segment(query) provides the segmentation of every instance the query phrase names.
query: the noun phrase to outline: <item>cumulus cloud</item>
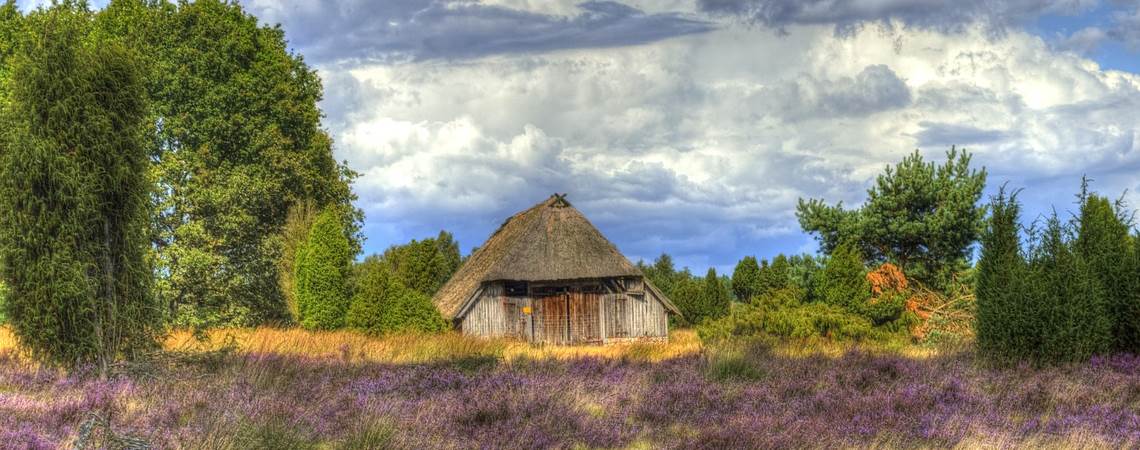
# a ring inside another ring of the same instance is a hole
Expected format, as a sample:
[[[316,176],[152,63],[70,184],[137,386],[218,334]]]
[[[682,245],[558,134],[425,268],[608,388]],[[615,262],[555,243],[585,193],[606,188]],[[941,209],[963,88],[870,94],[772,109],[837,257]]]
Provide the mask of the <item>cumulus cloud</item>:
[[[1043,208],[1071,194],[1081,173],[1091,174],[1105,193],[1137,188],[1137,180],[1127,174],[1140,169],[1136,123],[1140,123],[1140,77],[1122,72],[1107,72],[1073,53],[1056,52],[1040,38],[1016,31],[996,39],[979,25],[953,38],[934,30],[904,30],[911,45],[898,49],[892,36],[869,29],[838,38],[829,26],[791,27],[783,38],[750,27],[732,27],[649,45],[484,58],[457,63],[438,61],[364,65],[325,75],[331,100],[343,106],[329,117],[341,156],[364,175],[357,185],[376,251],[392,242],[430,235],[442,227],[455,231],[466,249],[482,242],[507,215],[562,191],[631,257],[648,259],[668,250],[684,265],[729,267],[743,253],[769,254],[812,248],[793,217],[797,197],[817,197],[856,205],[864,198],[866,186],[883,167],[918,147],[935,159],[951,145],[968,146],[978,163],[989,168],[994,186],[1006,180],[1027,188],[1026,204]]]
[[[714,25],[706,21],[672,12],[649,13],[615,1],[591,0],[541,13],[530,2],[520,0],[483,2],[459,0],[397,0],[378,2],[363,0],[318,1],[312,0],[247,0],[249,8],[267,21],[283,23],[293,41],[301,45],[307,57],[320,62],[351,60],[381,62],[441,59],[455,60],[493,55],[538,52],[579,48],[600,48],[650,43],[667,38],[710,31]]]

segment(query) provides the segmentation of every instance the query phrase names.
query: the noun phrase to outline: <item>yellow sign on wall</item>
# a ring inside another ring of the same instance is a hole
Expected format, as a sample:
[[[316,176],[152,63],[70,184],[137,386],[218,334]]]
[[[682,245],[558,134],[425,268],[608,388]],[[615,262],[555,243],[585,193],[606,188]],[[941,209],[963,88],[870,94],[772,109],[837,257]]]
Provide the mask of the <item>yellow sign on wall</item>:
[[[532,307],[530,306],[525,306],[522,308],[522,312],[529,315],[532,314]]]

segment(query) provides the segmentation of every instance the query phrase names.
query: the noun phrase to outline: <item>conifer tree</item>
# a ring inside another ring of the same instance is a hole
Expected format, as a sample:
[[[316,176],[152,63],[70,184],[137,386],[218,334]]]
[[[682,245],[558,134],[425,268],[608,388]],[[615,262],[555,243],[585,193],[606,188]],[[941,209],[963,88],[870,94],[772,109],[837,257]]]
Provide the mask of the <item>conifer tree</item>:
[[[94,364],[104,371],[115,359],[128,358],[155,347],[162,317],[150,291],[153,274],[145,256],[148,248],[147,228],[150,187],[147,176],[148,161],[143,132],[146,109],[142,74],[137,56],[118,42],[90,35],[91,12],[81,3],[65,2],[26,17],[30,32],[16,47],[0,122],[0,212],[0,267],[9,290],[5,305],[6,314],[20,343],[41,360],[66,366]]]
[[[836,247],[828,259],[819,275],[819,285],[816,292],[824,303],[840,307],[857,314],[870,298],[871,294],[870,286],[866,278],[866,271],[859,253],[854,246],[848,243],[843,243]]]
[[[788,258],[782,254],[778,254],[773,260],[771,264],[763,268],[758,278],[758,286],[755,290],[759,296],[776,290],[787,288],[790,283],[791,279],[791,268]]]
[[[378,335],[387,333],[410,332],[438,332],[446,330],[447,324],[426,295],[406,287],[394,276],[380,259],[374,256],[368,258],[356,268],[356,289],[346,317],[346,326],[364,332]]]
[[[310,231],[306,244],[298,250],[295,279],[297,290],[296,297],[300,324],[307,329],[329,330],[339,328],[343,325],[346,311],[349,305],[348,285],[351,260],[353,256],[351,246],[341,217],[337,208],[329,208],[317,216]]]
[[[738,301],[746,302],[756,295],[756,287],[759,282],[760,267],[755,256],[746,256],[739,261],[734,270],[732,277],[732,287],[734,295]]]
[[[990,203],[990,215],[982,235],[982,251],[977,266],[977,284],[976,288],[977,308],[975,327],[978,347],[983,353],[999,359],[1021,359],[1026,357],[1040,345],[1042,326],[1039,315],[1034,313],[1041,300],[1030,296],[1028,279],[1029,271],[1022,253],[1019,235],[1019,222],[1020,206],[1016,198],[1017,192],[1007,194],[1003,187]]]
[[[1113,323],[1109,315],[1109,306],[1102,287],[1088,264],[1064,239],[1064,228],[1055,214],[1048,221],[1039,246],[1035,252],[1031,266],[1034,281],[1040,288],[1041,304],[1038,308],[1037,321],[1044,326],[1037,360],[1045,362],[1083,361],[1092,355],[1104,353],[1111,348]]]
[[[1080,256],[1088,265],[1102,287],[1107,300],[1113,324],[1113,348],[1122,351],[1140,351],[1140,330],[1137,331],[1140,295],[1137,291],[1134,263],[1130,247],[1129,226],[1121,215],[1107,198],[1087,193],[1087,187],[1082,189],[1078,237],[1076,243],[1076,249]]]
[[[717,274],[716,269],[710,267],[704,280],[703,301],[703,318],[709,318],[714,319],[722,317],[728,313],[731,302],[731,294],[727,285]]]

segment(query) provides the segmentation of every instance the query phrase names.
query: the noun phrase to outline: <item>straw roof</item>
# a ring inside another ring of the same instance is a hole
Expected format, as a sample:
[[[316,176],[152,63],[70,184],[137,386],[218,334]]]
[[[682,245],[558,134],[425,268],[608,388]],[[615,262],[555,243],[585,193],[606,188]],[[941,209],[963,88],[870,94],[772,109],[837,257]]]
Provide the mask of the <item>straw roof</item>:
[[[507,219],[482,246],[478,248],[433,298],[434,303],[445,318],[453,318],[484,282],[505,280],[518,281],[561,281],[633,276],[642,277],[642,272],[635,266],[576,209],[562,195],[556,194],[544,201]]]

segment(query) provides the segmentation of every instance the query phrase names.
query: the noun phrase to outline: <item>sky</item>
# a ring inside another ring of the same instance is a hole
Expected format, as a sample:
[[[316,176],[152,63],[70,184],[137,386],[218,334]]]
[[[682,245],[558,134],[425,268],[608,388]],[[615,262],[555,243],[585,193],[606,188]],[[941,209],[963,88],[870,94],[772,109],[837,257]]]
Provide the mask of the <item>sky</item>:
[[[987,196],[1003,184],[1022,190],[1026,221],[1052,211],[1069,215],[1083,174],[1090,177],[1095,191],[1140,205],[1140,8],[1138,0],[1014,0],[1010,1],[790,0],[242,0],[243,5],[267,24],[281,24],[291,47],[319,72],[325,84],[324,125],[336,140],[335,155],[361,174],[354,187],[365,215],[366,252],[379,252],[390,245],[430,237],[443,228],[455,234],[464,252],[480,244],[511,214],[561,192],[632,260],[651,260],[663,251],[700,274],[710,265],[726,272],[743,256],[816,251],[815,240],[801,232],[793,212],[800,197],[859,205],[878,172],[915,150],[939,162],[951,146],[966,147],[989,173]]]

